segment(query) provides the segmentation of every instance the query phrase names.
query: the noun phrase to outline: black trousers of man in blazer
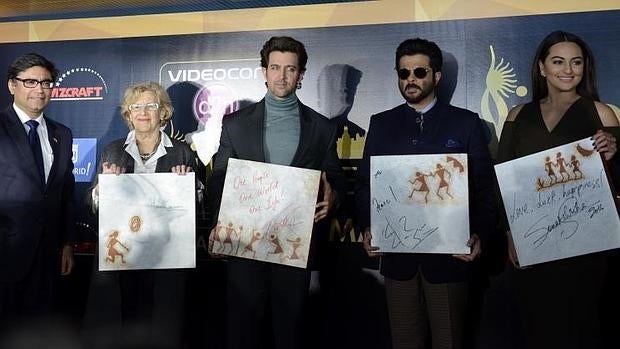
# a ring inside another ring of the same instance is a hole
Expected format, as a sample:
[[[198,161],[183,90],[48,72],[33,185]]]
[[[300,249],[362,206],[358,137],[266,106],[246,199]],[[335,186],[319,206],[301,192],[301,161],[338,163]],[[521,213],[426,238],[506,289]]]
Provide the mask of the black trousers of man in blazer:
[[[53,161],[46,184],[42,184],[33,153],[30,147],[27,134],[13,107],[9,107],[0,113],[0,331],[3,323],[12,323],[17,318],[24,316],[39,316],[48,315],[52,312],[57,295],[61,269],[61,253],[63,244],[74,240],[74,183],[72,155],[72,135],[70,130],[61,124],[45,117],[49,140],[53,153]]]
[[[227,295],[228,312],[228,348],[260,348],[265,339],[264,326],[272,327],[274,346],[278,348],[296,348],[303,347],[304,339],[304,310],[309,284],[310,275],[308,270],[233,257],[229,262]],[[214,159],[213,171],[208,188],[208,210],[211,214],[213,227],[217,221],[228,159],[233,158],[264,162],[264,123],[265,101],[264,100],[224,117],[219,150]],[[300,118],[300,139],[291,166],[325,171],[330,184],[341,198],[344,178],[336,150],[336,124],[299,102]],[[266,315],[271,314],[271,319]]]

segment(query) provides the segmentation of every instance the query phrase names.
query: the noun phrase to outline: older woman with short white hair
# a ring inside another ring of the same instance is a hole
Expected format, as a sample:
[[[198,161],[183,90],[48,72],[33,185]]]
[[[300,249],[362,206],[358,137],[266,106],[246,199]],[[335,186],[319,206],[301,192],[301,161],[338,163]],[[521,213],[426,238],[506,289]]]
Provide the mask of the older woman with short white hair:
[[[191,171],[196,164],[196,156],[186,143],[171,138],[162,130],[172,117],[174,108],[166,91],[156,82],[134,84],[125,91],[121,109],[122,116],[130,130],[126,137],[113,141],[104,148],[99,162],[98,173],[108,174],[174,172],[182,175]],[[184,299],[187,271],[180,269],[169,270],[134,270],[117,272],[120,289],[121,313],[124,340],[138,340],[141,345],[152,345],[157,347],[174,348],[182,347]],[[93,206],[96,210],[98,199],[98,186],[94,185],[92,192]],[[203,187],[197,183],[198,190]]]

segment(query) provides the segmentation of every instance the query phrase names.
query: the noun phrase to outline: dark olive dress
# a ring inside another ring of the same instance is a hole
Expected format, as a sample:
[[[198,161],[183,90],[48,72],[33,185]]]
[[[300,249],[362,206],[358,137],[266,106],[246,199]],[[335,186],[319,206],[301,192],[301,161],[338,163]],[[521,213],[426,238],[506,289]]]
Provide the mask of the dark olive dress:
[[[536,265],[512,272],[515,285],[527,348],[601,348],[600,324],[599,320],[601,292],[607,269],[607,253],[595,253]],[[514,121],[505,123],[500,140],[498,154],[498,162],[503,162],[582,139],[593,135],[601,128],[617,135],[618,127],[604,128],[602,124],[593,101],[587,98],[579,98],[566,112],[553,130],[549,132],[544,123],[539,102],[525,104]]]

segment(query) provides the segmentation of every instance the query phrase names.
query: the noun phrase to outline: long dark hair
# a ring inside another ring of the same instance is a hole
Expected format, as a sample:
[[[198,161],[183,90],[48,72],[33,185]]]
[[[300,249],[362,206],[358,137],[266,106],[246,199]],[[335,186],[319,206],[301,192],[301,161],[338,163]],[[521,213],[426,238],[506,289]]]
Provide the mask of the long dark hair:
[[[581,38],[574,34],[562,31],[554,31],[545,37],[539,45],[536,54],[532,67],[532,92],[534,101],[538,101],[548,96],[548,90],[546,80],[540,74],[539,62],[543,62],[549,54],[551,46],[561,42],[572,42],[579,46],[581,49],[584,60],[584,73],[580,82],[577,86],[577,93],[581,96],[590,98],[599,102],[599,96],[597,88],[595,65],[593,53],[588,45]]]

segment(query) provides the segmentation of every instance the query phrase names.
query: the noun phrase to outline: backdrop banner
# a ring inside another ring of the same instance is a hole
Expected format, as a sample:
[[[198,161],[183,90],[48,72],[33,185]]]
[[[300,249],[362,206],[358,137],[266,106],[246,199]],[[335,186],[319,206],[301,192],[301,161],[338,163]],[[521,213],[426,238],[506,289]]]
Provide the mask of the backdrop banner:
[[[494,18],[282,30],[74,41],[1,44],[0,67],[6,68],[16,56],[29,52],[37,52],[54,61],[61,72],[46,115],[69,126],[76,138],[97,138],[97,152],[114,139],[125,137],[128,130],[120,115],[119,105],[125,88],[134,83],[149,81],[159,81],[170,93],[175,109],[174,117],[166,130],[172,137],[191,141],[205,163],[217,148],[222,116],[262,98],[266,90],[260,66],[259,52],[265,40],[274,35],[291,35],[305,44],[309,55],[307,70],[298,97],[306,104],[329,117],[338,120],[342,134],[337,146],[346,172],[351,176],[362,153],[365,133],[371,115],[403,103],[394,69],[394,53],[398,44],[407,38],[420,37],[435,41],[444,52],[443,76],[438,90],[440,99],[479,113],[489,126],[489,141],[493,152],[509,107],[530,101],[530,69],[537,44],[551,31],[561,29],[580,35],[593,49],[599,74],[598,83],[602,100],[620,106],[620,91],[614,83],[620,78],[620,24],[619,11],[609,11]],[[352,201],[350,197],[338,219],[332,222],[328,236],[331,241],[360,241],[360,233],[353,230]],[[6,88],[0,90],[0,104],[7,106],[11,100]],[[79,185],[76,197],[82,203],[88,184]],[[82,208],[79,219],[86,228],[88,210]],[[80,170],[90,176],[92,171],[86,167]],[[199,236],[199,247],[207,245]]]

